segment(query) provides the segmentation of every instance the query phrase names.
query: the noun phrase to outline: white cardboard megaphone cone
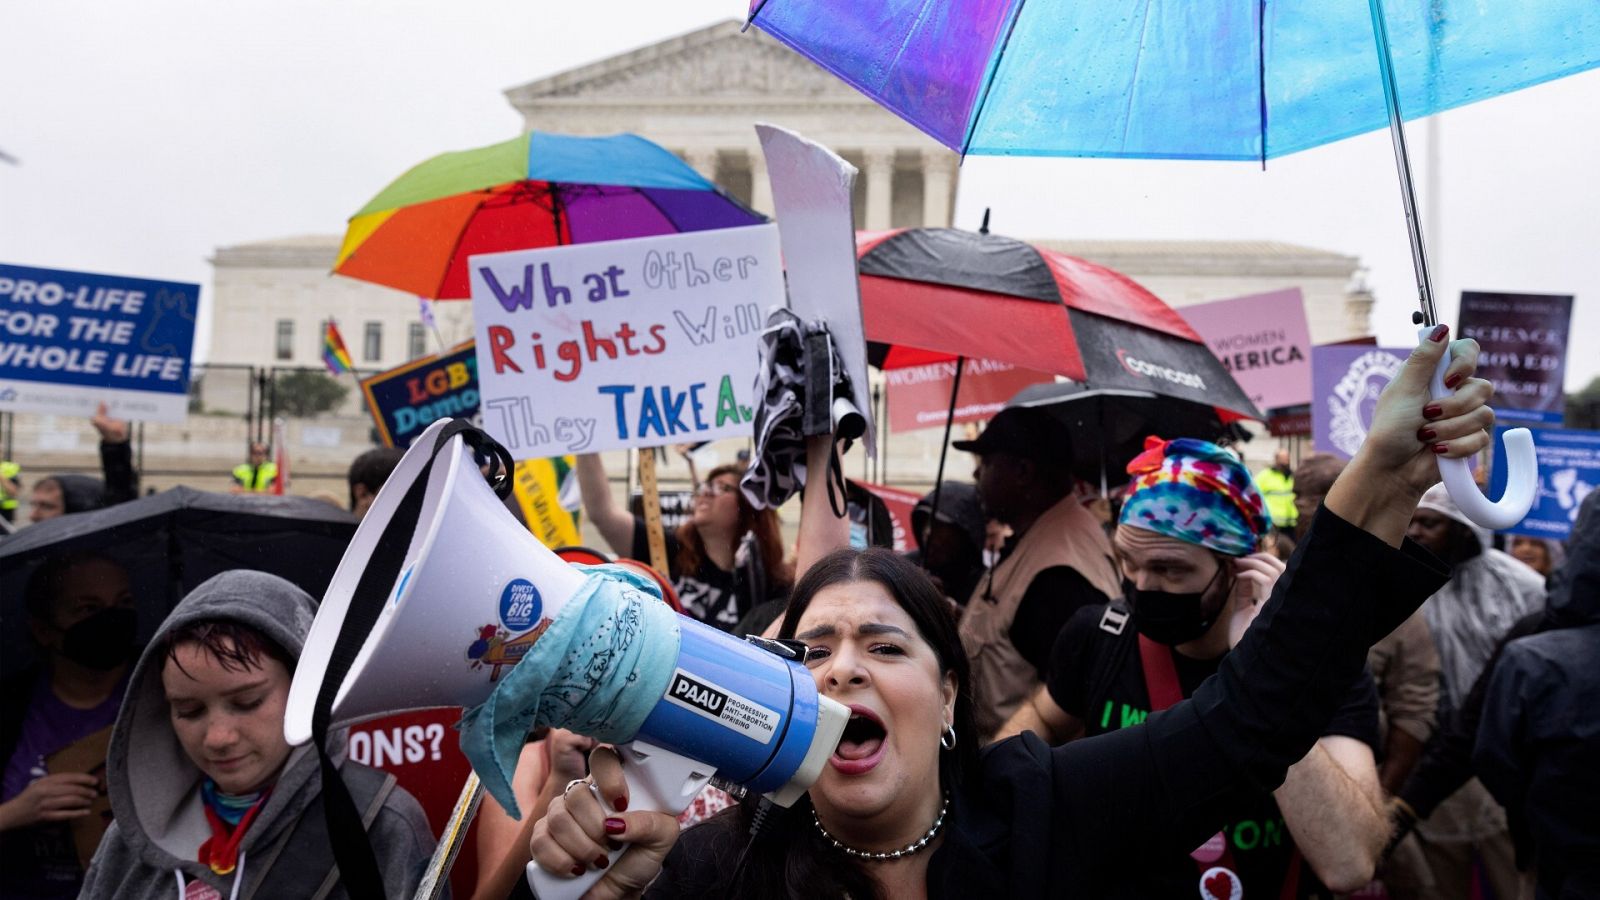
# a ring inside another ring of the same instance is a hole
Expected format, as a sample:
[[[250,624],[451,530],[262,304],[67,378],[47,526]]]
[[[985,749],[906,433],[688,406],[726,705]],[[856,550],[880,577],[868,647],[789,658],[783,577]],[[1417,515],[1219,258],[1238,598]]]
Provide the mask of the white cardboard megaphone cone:
[[[419,436],[381,490],[353,538],[322,601],[306,641],[289,691],[284,734],[292,746],[312,739],[314,708],[358,583],[408,490],[427,472],[421,511],[397,579],[388,589],[388,600],[336,692],[330,723],[335,726],[404,710],[478,705],[488,697],[501,673],[516,663],[584,580],[584,575],[554,555],[506,510],[456,436],[435,456],[433,446],[448,420],[439,420]]]

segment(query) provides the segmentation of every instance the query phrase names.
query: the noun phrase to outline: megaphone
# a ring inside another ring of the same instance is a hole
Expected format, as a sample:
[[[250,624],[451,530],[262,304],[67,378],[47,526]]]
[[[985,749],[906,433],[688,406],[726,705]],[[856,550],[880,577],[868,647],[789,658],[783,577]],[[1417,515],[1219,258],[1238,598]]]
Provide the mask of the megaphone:
[[[323,715],[324,729],[414,709],[479,706],[511,668],[541,653],[540,639],[563,612],[581,612],[574,599],[591,574],[562,561],[516,521],[484,479],[463,438],[501,448],[460,420],[438,420],[417,438],[365,515],[320,605],[293,677],[285,717],[285,737],[294,746],[313,739],[320,700],[332,702]],[[629,743],[619,745],[632,808],[680,813],[714,776],[789,806],[819,777],[850,716],[846,707],[818,694],[810,672],[793,660],[679,615],[678,654],[667,686]],[[530,863],[529,881],[543,900],[578,898],[603,872],[592,869],[577,878],[540,872]],[[639,633],[634,640],[662,641],[671,634]],[[567,727],[559,720],[535,723]]]

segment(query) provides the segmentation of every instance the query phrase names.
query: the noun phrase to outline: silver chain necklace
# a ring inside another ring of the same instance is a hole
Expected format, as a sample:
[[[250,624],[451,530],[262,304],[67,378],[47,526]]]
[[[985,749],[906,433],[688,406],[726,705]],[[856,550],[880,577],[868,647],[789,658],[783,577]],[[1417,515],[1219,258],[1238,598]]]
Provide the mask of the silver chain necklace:
[[[896,850],[884,852],[864,851],[845,845],[826,830],[813,807],[813,822],[816,829],[835,848],[849,856],[861,859],[877,861],[893,860],[912,855],[924,849],[940,832],[948,810],[949,797],[946,793],[939,813],[931,826],[918,840]]]

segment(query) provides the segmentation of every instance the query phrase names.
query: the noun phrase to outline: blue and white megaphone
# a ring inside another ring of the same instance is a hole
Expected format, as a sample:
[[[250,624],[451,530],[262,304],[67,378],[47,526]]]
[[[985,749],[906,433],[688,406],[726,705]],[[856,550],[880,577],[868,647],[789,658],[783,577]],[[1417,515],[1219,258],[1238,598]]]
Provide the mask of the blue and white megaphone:
[[[561,560],[517,522],[486,482],[463,437],[481,438],[458,421],[439,420],[418,437],[385,485],[357,531],[321,603],[293,677],[285,718],[285,736],[293,746],[312,740],[319,698],[332,704],[324,714],[324,729],[415,708],[478,707],[512,667],[541,653],[540,640],[582,587],[589,574]],[[820,776],[850,716],[847,708],[818,694],[811,674],[793,660],[678,615],[678,654],[669,681],[630,743],[619,744],[632,808],[678,814],[714,776],[789,806]],[[543,900],[577,898],[603,873],[594,869],[577,878],[541,872],[530,863],[529,881]],[[639,633],[635,640],[670,640],[671,634]]]

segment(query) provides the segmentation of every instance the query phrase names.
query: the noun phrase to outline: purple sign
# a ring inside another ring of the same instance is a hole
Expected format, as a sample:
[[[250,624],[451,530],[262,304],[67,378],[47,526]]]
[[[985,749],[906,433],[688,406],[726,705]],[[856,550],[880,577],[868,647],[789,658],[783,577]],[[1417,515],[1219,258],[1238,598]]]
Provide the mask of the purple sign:
[[[1561,425],[1565,406],[1563,391],[1567,341],[1573,297],[1569,295],[1521,294],[1466,291],[1462,292],[1458,334],[1477,341],[1481,349],[1477,375],[1494,383],[1496,392],[1491,401],[1499,421]]]
[[[1298,287],[1266,293],[1187,306],[1178,310],[1254,403],[1262,411],[1306,404],[1312,397],[1311,340],[1301,292]]]
[[[1396,349],[1357,345],[1316,346],[1312,352],[1312,412],[1314,449],[1350,459],[1366,438],[1378,397],[1399,370],[1410,353],[1410,348]]]

